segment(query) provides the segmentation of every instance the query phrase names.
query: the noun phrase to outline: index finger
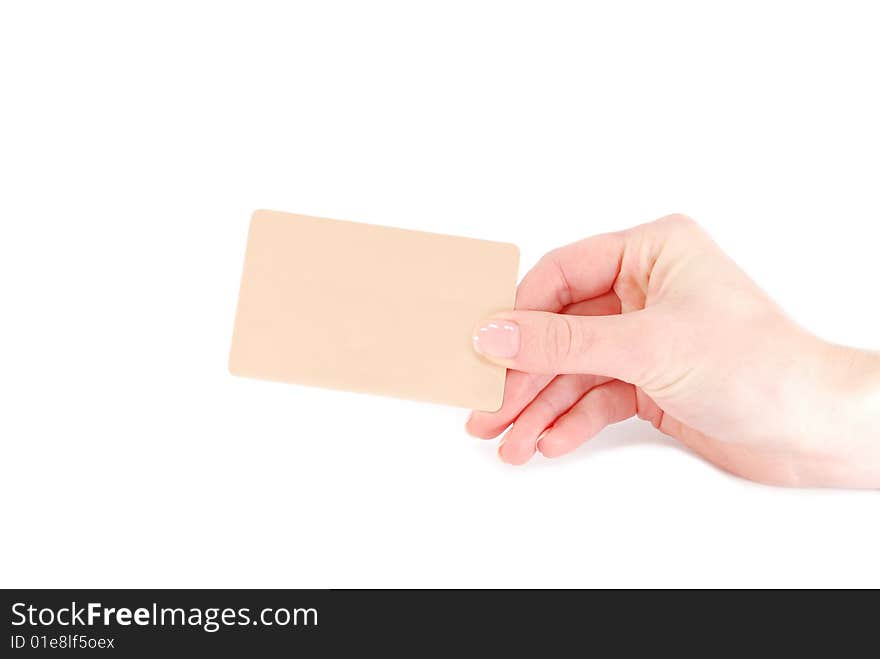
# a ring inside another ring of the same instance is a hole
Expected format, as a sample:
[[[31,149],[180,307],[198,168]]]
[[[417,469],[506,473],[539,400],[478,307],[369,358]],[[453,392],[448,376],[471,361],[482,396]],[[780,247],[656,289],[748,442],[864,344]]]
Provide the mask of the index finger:
[[[610,291],[620,272],[624,251],[625,237],[622,231],[594,236],[554,250],[548,253],[527,273],[517,290],[515,309],[520,310],[531,310],[559,312],[570,304],[600,296]]]

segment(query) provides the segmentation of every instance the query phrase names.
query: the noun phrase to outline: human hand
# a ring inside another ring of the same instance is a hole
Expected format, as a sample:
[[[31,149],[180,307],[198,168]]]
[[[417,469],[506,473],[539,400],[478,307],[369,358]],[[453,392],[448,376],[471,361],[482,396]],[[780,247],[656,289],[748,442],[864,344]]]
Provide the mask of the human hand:
[[[474,348],[490,360],[509,367],[503,406],[496,412],[473,412],[466,425],[470,434],[493,439],[510,426],[498,449],[502,461],[524,465],[538,449],[546,458],[565,455],[610,424],[638,415],[714,464],[739,476],[770,484],[796,486],[880,487],[880,354],[825,343],[797,326],[750,280],[690,218],[674,215],[625,231],[597,236],[550,252],[526,275],[517,290],[516,310],[480,322],[474,334]]]

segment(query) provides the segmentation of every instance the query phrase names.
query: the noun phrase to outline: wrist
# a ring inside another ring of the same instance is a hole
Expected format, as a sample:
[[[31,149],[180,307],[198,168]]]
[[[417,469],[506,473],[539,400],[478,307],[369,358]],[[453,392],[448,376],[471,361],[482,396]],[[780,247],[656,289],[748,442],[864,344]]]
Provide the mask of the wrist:
[[[822,342],[820,350],[824,375],[823,379],[828,404],[820,407],[824,411],[817,429],[821,429],[822,436],[817,438],[827,452],[837,471],[836,480],[841,480],[847,487],[880,487],[880,353]]]

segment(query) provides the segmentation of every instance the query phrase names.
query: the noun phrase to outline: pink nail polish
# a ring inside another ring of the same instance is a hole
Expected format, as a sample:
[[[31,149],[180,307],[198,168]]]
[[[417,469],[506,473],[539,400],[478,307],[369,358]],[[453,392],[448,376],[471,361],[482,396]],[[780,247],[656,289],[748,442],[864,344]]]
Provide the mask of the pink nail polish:
[[[474,346],[477,351],[489,357],[508,359],[514,357],[519,352],[520,344],[520,331],[517,324],[509,321],[495,320],[489,320],[480,325],[473,337]]]

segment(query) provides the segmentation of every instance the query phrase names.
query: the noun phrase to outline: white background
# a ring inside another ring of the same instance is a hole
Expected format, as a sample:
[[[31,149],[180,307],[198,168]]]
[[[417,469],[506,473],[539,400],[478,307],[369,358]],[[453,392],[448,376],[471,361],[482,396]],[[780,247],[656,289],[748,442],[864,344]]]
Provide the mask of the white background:
[[[568,458],[513,468],[496,461],[494,445],[464,434],[464,410],[233,378],[225,370],[249,214],[267,208],[514,242],[522,246],[522,274],[544,251],[585,236],[681,211],[693,216],[800,321],[829,340],[880,348],[880,315],[877,311],[880,155],[878,80],[880,22],[868,3],[449,2],[434,3],[6,2],[0,10],[0,373],[0,586],[302,587],[398,586],[880,586],[880,495],[876,492],[793,491],[758,486],[720,473],[637,420],[614,427]]]

